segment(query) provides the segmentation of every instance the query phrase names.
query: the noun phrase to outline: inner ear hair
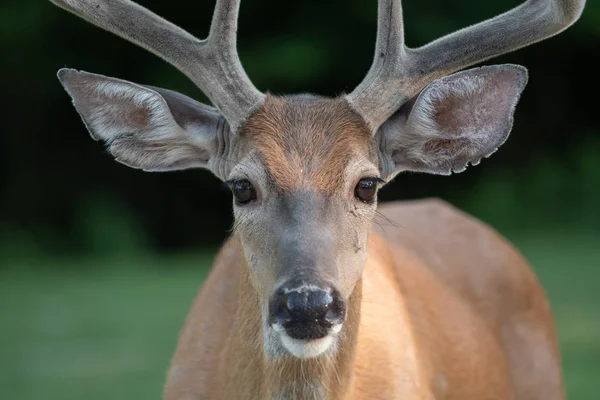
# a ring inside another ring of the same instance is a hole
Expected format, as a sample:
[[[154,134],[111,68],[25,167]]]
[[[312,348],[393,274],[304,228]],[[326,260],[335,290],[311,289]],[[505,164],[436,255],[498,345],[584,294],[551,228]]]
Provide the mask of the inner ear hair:
[[[94,139],[106,142],[109,151],[117,161],[129,166],[149,171],[164,171],[203,167],[207,167],[211,156],[216,153],[218,145],[218,135],[224,126],[224,121],[216,109],[197,102],[181,94],[169,90],[140,85],[122,80],[70,69],[59,70],[59,79],[73,100],[74,105]]]
[[[469,69],[434,81],[408,103],[382,127],[385,137],[384,151],[392,158],[394,171],[407,170],[447,175],[464,171],[469,164],[476,165],[482,158],[490,156],[507,138],[512,127],[514,110],[527,81],[527,72],[524,67],[507,64]]]

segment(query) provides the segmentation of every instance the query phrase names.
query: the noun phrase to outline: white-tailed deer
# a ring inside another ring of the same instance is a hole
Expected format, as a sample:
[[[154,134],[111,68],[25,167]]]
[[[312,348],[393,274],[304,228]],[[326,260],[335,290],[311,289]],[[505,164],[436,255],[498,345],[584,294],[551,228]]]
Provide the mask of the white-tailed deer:
[[[506,139],[511,129],[514,108],[528,78],[525,68],[514,65],[487,66],[454,73],[467,66],[554,35],[572,24],[581,14],[585,0],[531,0],[506,13],[412,50],[404,45],[402,12],[400,0],[380,0],[375,58],[367,77],[351,94],[331,99],[308,95],[277,97],[257,91],[243,70],[235,48],[239,0],[218,0],[208,39],[201,41],[129,0],[51,0],[57,5],[162,57],[182,71],[207,94],[215,107],[204,105],[175,92],[65,68],[58,75],[93,138],[105,141],[114,158],[127,165],[152,172],[203,167],[230,185],[234,198],[235,230],[218,255],[210,275],[192,306],[170,369],[164,395],[166,399],[535,399],[548,400],[564,398],[559,356],[552,316],[543,291],[524,258],[493,230],[439,200],[429,200],[389,204],[378,208],[382,214],[403,227],[379,232],[373,228],[378,188],[403,170],[450,175],[492,154]]]

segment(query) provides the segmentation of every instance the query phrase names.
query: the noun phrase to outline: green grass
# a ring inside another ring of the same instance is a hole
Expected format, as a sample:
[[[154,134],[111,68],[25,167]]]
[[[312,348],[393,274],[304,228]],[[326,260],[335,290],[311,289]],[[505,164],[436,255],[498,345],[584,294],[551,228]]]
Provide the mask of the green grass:
[[[164,374],[175,346],[178,333],[193,297],[206,274],[212,257],[208,255],[185,255],[166,257],[136,257],[127,259],[79,262],[75,260],[40,264],[32,261],[16,261],[0,270],[0,400],[138,399],[159,399],[164,380]],[[579,400],[600,398],[600,250],[600,238],[589,235],[584,236],[540,234],[512,238],[534,264],[539,275],[551,298],[559,330],[569,398]]]
[[[546,233],[513,239],[517,245],[532,263],[551,301],[559,334],[568,399],[575,400],[600,400],[600,235],[575,235],[558,234],[550,235]]]
[[[145,399],[159,398],[164,380],[164,373],[176,344],[177,335],[195,293],[206,275],[211,258],[199,256],[157,260],[137,259],[125,261],[88,263],[83,265],[74,262],[61,269],[52,265],[20,272],[13,270],[0,272],[0,400]]]

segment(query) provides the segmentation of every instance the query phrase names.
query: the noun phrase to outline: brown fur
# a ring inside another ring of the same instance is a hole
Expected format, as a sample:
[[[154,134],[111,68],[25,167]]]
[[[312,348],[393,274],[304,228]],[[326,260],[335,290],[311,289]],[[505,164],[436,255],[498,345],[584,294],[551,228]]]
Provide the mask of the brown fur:
[[[287,358],[281,364],[265,361],[262,349],[261,319],[257,294],[252,290],[239,241],[233,236],[218,255],[213,270],[194,303],[182,333],[170,371],[165,392],[165,399],[267,399],[285,383],[296,389],[290,399],[310,399],[306,383],[318,378],[326,385],[328,399],[438,399],[477,400],[487,399],[552,400],[564,398],[558,351],[551,313],[543,291],[525,260],[501,237],[490,228],[441,202],[429,200],[385,205],[380,210],[384,216],[399,224],[402,228],[385,227],[380,233],[372,232],[369,242],[369,254],[364,273],[349,302],[350,311],[337,356],[330,360],[302,360]]]
[[[280,190],[290,192],[303,187],[330,194],[341,186],[343,176],[329,171],[343,171],[350,154],[359,153],[364,154],[369,152],[371,135],[368,129],[360,117],[352,111],[344,99],[316,99],[312,97],[282,98],[268,96],[264,105],[247,121],[241,132],[241,136],[249,138],[259,152],[266,169],[274,184]]]

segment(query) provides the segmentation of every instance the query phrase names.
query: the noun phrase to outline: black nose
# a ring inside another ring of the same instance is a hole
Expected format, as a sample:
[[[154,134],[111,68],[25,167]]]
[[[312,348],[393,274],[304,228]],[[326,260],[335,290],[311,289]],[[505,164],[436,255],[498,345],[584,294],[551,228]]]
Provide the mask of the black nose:
[[[317,339],[327,336],[332,326],[342,322],[345,314],[345,304],[337,290],[327,287],[305,284],[296,285],[284,285],[272,296],[269,307],[270,315],[270,322],[280,324],[291,338],[306,340]]]

